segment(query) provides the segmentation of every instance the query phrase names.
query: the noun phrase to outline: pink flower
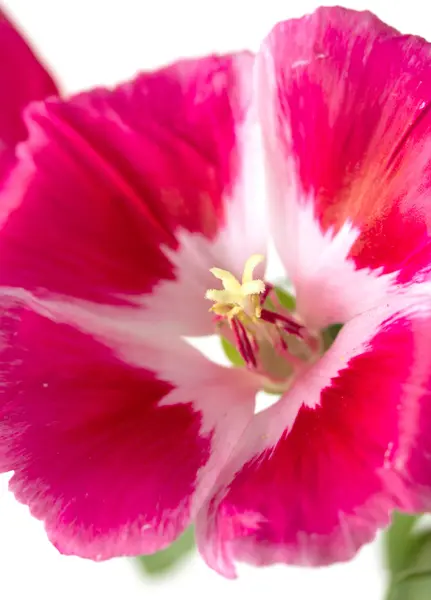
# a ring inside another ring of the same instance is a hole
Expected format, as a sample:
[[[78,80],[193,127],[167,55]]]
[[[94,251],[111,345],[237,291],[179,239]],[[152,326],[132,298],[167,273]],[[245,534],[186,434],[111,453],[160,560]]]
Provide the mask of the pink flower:
[[[57,88],[51,77],[40,63],[26,43],[0,8],[0,80],[2,92],[0,102],[0,174],[6,170],[13,159],[15,145],[26,137],[27,133],[23,118],[23,111],[30,102],[36,100],[41,100],[49,96],[58,94]]]
[[[195,521],[199,548],[208,564],[230,578],[235,576],[235,562],[321,564],[348,559],[388,521],[392,510],[430,510],[431,328],[430,239],[431,217],[431,47],[422,39],[400,35],[372,15],[333,8],[277,25],[255,57],[247,53],[179,62],[111,90],[99,89],[65,100],[57,98],[33,104],[27,114],[29,138],[17,148],[18,161],[2,186],[0,202],[1,370],[0,467],[14,472],[10,489],[45,525],[50,539],[62,553],[98,559],[152,552],[170,543],[191,521]],[[286,309],[265,277],[263,260],[273,240],[296,295],[296,308]],[[221,333],[236,346],[247,366],[230,369],[211,361],[197,349],[197,337]],[[282,394],[277,403],[255,415],[256,393],[264,389]],[[345,325],[328,350],[322,331],[336,322]]]

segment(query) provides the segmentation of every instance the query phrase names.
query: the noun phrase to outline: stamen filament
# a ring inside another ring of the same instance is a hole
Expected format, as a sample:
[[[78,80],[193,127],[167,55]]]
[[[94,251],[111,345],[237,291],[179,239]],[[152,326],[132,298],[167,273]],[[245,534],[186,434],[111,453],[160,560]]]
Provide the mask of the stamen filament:
[[[231,323],[232,328],[238,347],[238,349],[245,363],[249,366],[256,367],[257,363],[255,355],[246,330],[242,323],[236,318],[232,318]]]
[[[296,321],[278,313],[271,311],[267,309],[262,309],[261,314],[261,319],[267,322],[280,325],[286,332],[299,337],[302,337],[301,332],[302,326],[296,322]]]
[[[260,296],[260,300],[261,306],[263,306],[268,296],[272,291],[273,290],[273,286],[270,284],[265,284],[265,288],[263,292],[262,292]]]

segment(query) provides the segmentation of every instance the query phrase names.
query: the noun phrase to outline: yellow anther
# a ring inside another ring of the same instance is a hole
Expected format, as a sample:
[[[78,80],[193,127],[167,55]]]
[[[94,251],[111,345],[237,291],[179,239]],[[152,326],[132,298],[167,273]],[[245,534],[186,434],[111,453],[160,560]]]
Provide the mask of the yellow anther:
[[[265,289],[265,285],[263,281],[259,279],[253,279],[253,272],[257,265],[263,261],[264,257],[260,255],[252,255],[247,261],[245,265],[241,284],[233,274],[228,271],[217,268],[210,269],[210,271],[217,279],[221,280],[224,289],[221,290],[211,289],[207,291],[205,297],[215,303],[210,310],[229,319],[235,316],[248,317],[252,319],[256,319],[260,318],[261,310],[259,299],[259,294],[263,293]]]

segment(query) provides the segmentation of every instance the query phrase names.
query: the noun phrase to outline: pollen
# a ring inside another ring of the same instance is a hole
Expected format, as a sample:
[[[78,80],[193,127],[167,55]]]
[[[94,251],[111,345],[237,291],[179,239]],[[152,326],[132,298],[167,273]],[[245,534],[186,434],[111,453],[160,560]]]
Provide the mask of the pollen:
[[[205,295],[206,299],[213,301],[214,303],[210,310],[216,314],[230,320],[236,317],[242,319],[256,321],[261,318],[261,305],[259,296],[265,292],[265,284],[262,280],[253,278],[253,274],[255,269],[264,259],[263,255],[255,254],[248,259],[245,264],[241,282],[230,272],[222,269],[216,268],[210,269],[211,274],[222,282],[223,289],[208,289]]]

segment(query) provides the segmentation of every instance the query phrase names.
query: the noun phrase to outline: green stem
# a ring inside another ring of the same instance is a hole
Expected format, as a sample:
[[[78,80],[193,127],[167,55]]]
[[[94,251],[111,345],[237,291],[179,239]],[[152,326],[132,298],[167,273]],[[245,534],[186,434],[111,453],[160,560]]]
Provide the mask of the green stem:
[[[394,593],[396,592],[397,586],[409,580],[414,579],[420,579],[423,577],[431,577],[431,569],[428,567],[419,567],[415,568],[405,569],[395,576],[391,578],[385,600],[393,600]]]

